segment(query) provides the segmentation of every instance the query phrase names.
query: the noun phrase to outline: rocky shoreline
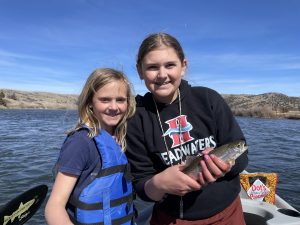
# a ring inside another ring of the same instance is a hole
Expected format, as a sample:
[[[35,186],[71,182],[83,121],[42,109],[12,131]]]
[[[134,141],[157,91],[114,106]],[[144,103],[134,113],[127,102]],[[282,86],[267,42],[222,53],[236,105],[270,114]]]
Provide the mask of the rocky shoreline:
[[[30,92],[14,90],[4,89],[0,89],[0,109],[77,109],[77,105],[78,95],[64,94],[60,94],[44,92]]]
[[[226,94],[222,95],[225,100],[228,104],[233,112],[235,116],[248,116],[252,117],[275,118],[300,119],[300,97],[291,97],[278,93],[267,93],[259,95],[231,94],[230,95]],[[50,93],[46,92],[30,92],[6,89],[0,89],[0,109],[77,109],[78,95]]]

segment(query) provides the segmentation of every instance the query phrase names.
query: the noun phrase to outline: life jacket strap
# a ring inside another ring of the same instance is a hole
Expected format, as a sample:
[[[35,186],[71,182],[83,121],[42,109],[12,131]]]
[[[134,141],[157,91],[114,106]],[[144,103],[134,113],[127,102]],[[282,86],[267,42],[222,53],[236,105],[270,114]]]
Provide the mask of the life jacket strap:
[[[134,214],[132,213],[130,214],[129,214],[121,218],[116,219],[112,220],[111,224],[114,225],[119,225],[123,224],[127,222],[131,222],[133,221],[133,218]],[[81,223],[77,221],[76,221],[74,217],[69,215],[71,221],[76,225],[105,225],[105,223],[104,222],[90,223]],[[133,223],[129,223],[131,224]]]
[[[82,202],[81,201],[71,197],[68,203],[76,208],[79,208],[83,210],[99,210],[103,209],[103,204],[102,202],[98,203],[89,203],[89,204]],[[114,207],[120,205],[124,203],[132,203],[133,201],[133,195],[131,192],[130,194],[121,198],[115,199],[110,201],[110,207]]]
[[[101,169],[97,175],[96,178],[98,178],[106,176],[113,174],[124,172],[124,173],[128,170],[127,168],[127,164],[123,165],[118,165],[107,168]]]

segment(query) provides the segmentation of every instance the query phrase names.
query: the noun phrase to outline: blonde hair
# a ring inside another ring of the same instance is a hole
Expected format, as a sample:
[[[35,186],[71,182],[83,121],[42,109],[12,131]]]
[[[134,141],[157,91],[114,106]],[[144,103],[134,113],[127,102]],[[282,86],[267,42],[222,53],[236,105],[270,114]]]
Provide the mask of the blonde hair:
[[[78,113],[79,117],[78,122],[75,128],[77,130],[85,126],[89,127],[89,137],[93,138],[98,135],[101,128],[100,122],[93,113],[91,107],[94,94],[100,89],[107,84],[116,81],[122,81],[127,89],[127,100],[128,106],[125,114],[121,120],[120,120],[115,129],[115,136],[117,141],[120,145],[122,150],[125,151],[126,147],[126,142],[125,138],[127,127],[127,120],[134,115],[135,111],[135,99],[133,95],[131,85],[128,79],[124,73],[120,71],[114,69],[108,68],[98,68],[91,73],[86,82],[79,97],[78,102]]]

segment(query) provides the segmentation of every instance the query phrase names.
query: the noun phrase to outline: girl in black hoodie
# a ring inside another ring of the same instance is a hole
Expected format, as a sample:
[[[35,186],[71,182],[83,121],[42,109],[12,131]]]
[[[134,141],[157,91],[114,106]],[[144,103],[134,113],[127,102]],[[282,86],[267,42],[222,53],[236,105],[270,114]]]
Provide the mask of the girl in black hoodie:
[[[138,195],[144,200],[155,202],[152,217],[150,223],[154,225],[173,224],[220,224],[241,225],[245,224],[239,194],[240,190],[239,173],[245,169],[248,163],[247,152],[238,158],[234,166],[229,165],[214,155],[207,154],[211,149],[236,140],[246,139],[228,106],[220,95],[213,90],[203,87],[191,87],[188,82],[182,79],[187,65],[183,51],[178,41],[169,34],[157,33],[148,36],[141,44],[137,59],[137,69],[140,77],[144,82],[149,91],[143,96],[136,96],[137,106],[136,115],[128,122],[127,139],[127,155],[134,178],[134,186]],[[187,155],[195,155],[202,152],[205,156],[200,162],[202,169],[197,179],[192,178],[182,172],[182,165]]]

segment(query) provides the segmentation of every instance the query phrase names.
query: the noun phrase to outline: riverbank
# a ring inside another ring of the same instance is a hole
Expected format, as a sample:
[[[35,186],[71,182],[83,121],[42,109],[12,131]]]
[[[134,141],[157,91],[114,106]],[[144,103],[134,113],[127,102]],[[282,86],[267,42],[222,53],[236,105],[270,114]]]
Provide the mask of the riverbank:
[[[4,89],[0,89],[0,109],[77,109],[77,105],[78,95],[66,94],[62,94],[43,92],[30,92],[14,90]]]
[[[267,93],[263,94],[257,95],[238,94],[226,94],[222,95],[236,116],[260,117],[267,118],[277,118],[296,119],[300,119],[300,97],[292,97],[277,93]],[[46,92],[30,92],[5,89],[0,89],[0,109],[77,109],[77,105],[78,95],[50,93]]]
[[[300,119],[300,97],[292,97],[279,93],[263,93],[265,94],[253,95],[222,95],[230,107],[235,116],[241,116],[256,117],[269,118],[277,118],[296,119]]]

